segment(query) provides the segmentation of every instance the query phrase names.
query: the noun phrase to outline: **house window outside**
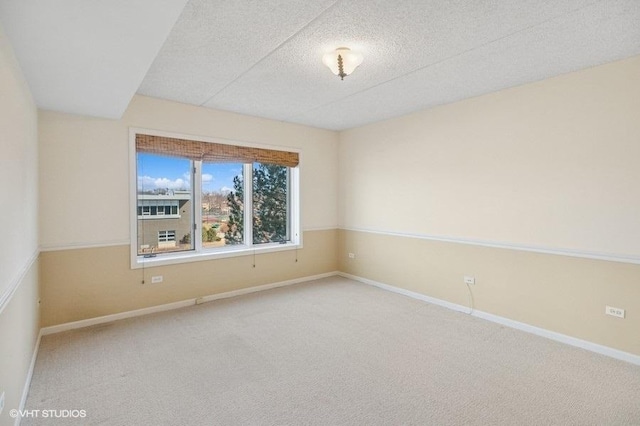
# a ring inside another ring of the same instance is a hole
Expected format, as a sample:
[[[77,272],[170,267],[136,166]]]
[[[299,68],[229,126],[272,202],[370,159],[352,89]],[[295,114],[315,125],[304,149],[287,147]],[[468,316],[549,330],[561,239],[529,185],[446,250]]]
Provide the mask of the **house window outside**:
[[[158,196],[153,196],[157,199],[151,199],[151,196],[144,194],[140,194],[137,208],[138,210],[138,219],[154,219],[158,216],[164,216],[161,218],[167,218],[171,216],[176,218],[180,218],[179,211],[179,199],[168,199],[175,195],[175,191],[171,191],[167,190],[166,197],[165,199],[158,199]]]
[[[159,231],[158,234],[158,241],[161,242],[171,242],[171,241],[175,242],[175,230],[167,230],[165,231]]]
[[[162,248],[171,247],[175,247],[176,245],[175,230],[166,230],[162,231],[158,231],[158,247]]]
[[[295,248],[300,245],[297,154],[256,148],[143,135],[143,144],[139,134],[135,134],[136,182],[136,232],[137,247],[132,248],[132,267],[147,262],[162,263],[164,259],[172,263],[239,254]]]

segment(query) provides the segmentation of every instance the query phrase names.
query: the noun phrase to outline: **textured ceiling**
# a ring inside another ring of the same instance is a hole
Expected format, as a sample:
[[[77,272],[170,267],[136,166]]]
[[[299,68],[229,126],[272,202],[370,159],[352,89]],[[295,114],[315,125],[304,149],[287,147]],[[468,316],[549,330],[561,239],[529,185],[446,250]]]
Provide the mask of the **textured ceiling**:
[[[640,54],[640,0],[313,0],[113,0],[106,2],[79,0],[40,1],[36,0],[0,0],[0,17],[40,107],[111,117],[121,113],[136,89],[140,94],[240,113],[337,130],[349,128]],[[362,52],[365,62],[343,82],[322,64],[322,54],[343,45]]]
[[[241,113],[337,130],[349,128],[438,105],[640,54],[640,0],[513,0],[435,1],[413,0],[379,1],[365,0],[304,2],[293,0],[268,0],[221,2],[190,0],[139,89],[141,94]],[[342,82],[321,63],[324,52],[343,45],[364,53],[364,63]]]

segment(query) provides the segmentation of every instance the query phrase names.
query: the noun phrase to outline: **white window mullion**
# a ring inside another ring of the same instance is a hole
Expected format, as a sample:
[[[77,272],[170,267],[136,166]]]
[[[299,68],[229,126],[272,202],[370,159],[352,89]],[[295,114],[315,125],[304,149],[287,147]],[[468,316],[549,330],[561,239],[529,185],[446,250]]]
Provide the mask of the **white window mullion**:
[[[243,186],[244,184],[243,193],[244,194],[243,207],[244,211],[243,218],[244,241],[247,246],[251,247],[253,244],[253,203],[252,205],[253,197],[253,164],[243,164]]]
[[[197,253],[202,251],[202,190],[202,161],[193,161],[192,176],[192,190],[194,202],[193,204],[194,218],[193,234],[194,248]]]
[[[299,182],[299,168],[289,168],[289,186],[290,194],[288,194],[290,204],[289,207],[290,241],[295,244],[301,244],[301,239],[300,211]]]
[[[287,213],[286,215],[287,219],[286,226],[286,230],[287,242],[289,243],[294,240],[293,231],[293,221],[292,195],[292,176],[291,169],[287,167],[286,193]]]

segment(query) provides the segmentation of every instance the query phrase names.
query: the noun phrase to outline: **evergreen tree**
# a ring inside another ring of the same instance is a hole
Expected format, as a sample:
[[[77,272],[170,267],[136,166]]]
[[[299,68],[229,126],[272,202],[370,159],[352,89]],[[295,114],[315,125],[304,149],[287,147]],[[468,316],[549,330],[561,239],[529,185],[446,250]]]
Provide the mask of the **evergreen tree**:
[[[287,167],[257,163],[253,170],[253,244],[287,241],[288,237],[287,232],[287,198],[288,176]]]
[[[230,209],[230,215],[227,224],[227,229],[225,233],[225,244],[243,244],[243,202],[244,198],[243,191],[243,183],[242,176],[237,176],[233,178],[234,190],[229,193],[227,197],[228,205]]]
[[[253,170],[253,212],[252,216],[253,230],[253,244],[273,242],[288,241],[287,229],[288,197],[287,193],[288,185],[288,172],[287,167],[260,163],[255,163]],[[225,235],[226,244],[235,244],[242,243],[243,229],[243,186],[242,177],[234,177],[234,191],[230,192],[227,197],[230,214]]]

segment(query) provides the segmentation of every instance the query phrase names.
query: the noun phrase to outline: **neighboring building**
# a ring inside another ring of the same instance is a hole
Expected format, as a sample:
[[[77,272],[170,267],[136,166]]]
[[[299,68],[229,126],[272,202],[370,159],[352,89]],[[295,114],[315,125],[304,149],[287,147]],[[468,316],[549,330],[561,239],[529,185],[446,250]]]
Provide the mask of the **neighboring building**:
[[[189,249],[191,245],[192,220],[191,213],[191,191],[182,190],[169,191],[165,194],[138,194],[137,199],[138,253],[142,254],[153,253],[161,251],[171,251]]]

